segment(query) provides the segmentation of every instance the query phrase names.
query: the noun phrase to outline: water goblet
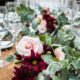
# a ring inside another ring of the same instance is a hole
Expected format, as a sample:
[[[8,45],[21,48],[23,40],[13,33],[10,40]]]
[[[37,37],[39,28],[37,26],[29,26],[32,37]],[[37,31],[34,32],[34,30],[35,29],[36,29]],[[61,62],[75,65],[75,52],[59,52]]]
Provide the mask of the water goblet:
[[[16,10],[16,2],[7,2],[6,5],[7,10],[6,13],[6,21],[7,27],[6,27],[8,31],[12,34],[13,38],[12,40],[15,44],[16,38],[21,30],[22,28],[22,24],[20,18],[17,13]]]
[[[7,61],[6,61],[3,59],[2,58],[1,47],[1,43],[4,36],[5,36],[7,32],[8,31],[4,30],[4,26],[3,22],[4,24],[4,19],[6,11],[6,8],[2,6],[0,6],[0,68],[1,68],[7,65]]]

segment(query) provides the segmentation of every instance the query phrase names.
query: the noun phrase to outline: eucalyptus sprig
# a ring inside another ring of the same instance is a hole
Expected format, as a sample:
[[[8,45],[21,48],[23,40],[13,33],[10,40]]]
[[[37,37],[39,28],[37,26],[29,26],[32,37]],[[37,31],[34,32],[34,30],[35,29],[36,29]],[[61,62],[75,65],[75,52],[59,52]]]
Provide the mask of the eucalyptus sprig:
[[[20,4],[20,6],[18,6],[16,10],[21,19],[22,22],[24,22],[28,20],[31,21],[34,16],[34,10],[29,7],[24,6],[26,5]]]

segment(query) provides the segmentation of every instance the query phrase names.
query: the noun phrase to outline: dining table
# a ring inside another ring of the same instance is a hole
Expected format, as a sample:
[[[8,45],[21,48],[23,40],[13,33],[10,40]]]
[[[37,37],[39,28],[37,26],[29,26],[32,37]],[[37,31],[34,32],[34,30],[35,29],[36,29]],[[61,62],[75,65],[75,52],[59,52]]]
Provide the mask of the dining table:
[[[18,66],[14,64],[16,63],[12,62],[9,62],[7,66],[0,68],[0,80],[12,80],[13,75],[14,77],[13,71],[14,73],[14,66]],[[14,46],[12,47],[11,48],[2,50],[2,58],[4,59],[8,56],[13,55],[16,50]]]

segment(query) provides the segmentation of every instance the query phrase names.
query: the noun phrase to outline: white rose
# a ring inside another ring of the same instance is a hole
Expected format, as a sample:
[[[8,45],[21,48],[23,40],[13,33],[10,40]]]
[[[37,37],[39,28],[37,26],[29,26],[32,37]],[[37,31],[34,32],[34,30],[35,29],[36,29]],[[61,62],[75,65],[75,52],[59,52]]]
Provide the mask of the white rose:
[[[57,48],[54,50],[54,54],[59,61],[64,60],[65,56],[65,54],[63,53],[61,48]]]
[[[35,53],[36,55],[36,53],[41,54],[43,51],[43,47],[42,43],[41,43],[39,38],[38,37],[34,38],[35,37],[24,36],[21,40],[16,47],[17,52],[21,55],[28,56],[32,55],[31,54],[31,50],[33,50]]]

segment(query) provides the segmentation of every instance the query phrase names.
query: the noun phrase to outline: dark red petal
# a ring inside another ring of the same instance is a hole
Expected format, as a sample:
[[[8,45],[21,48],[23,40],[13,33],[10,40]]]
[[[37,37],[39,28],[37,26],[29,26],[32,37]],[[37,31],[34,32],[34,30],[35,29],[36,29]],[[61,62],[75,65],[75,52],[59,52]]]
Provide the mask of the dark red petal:
[[[32,49],[31,51],[31,57],[34,58],[35,57],[35,53]]]
[[[18,54],[16,54],[16,59],[18,60],[22,60],[22,56]]]
[[[13,77],[12,80],[20,80],[16,77]]]
[[[39,63],[39,68],[40,66],[41,71],[47,68],[47,65],[44,61]]]
[[[37,73],[41,72],[40,71],[38,66],[37,65],[33,67],[34,71]]]

